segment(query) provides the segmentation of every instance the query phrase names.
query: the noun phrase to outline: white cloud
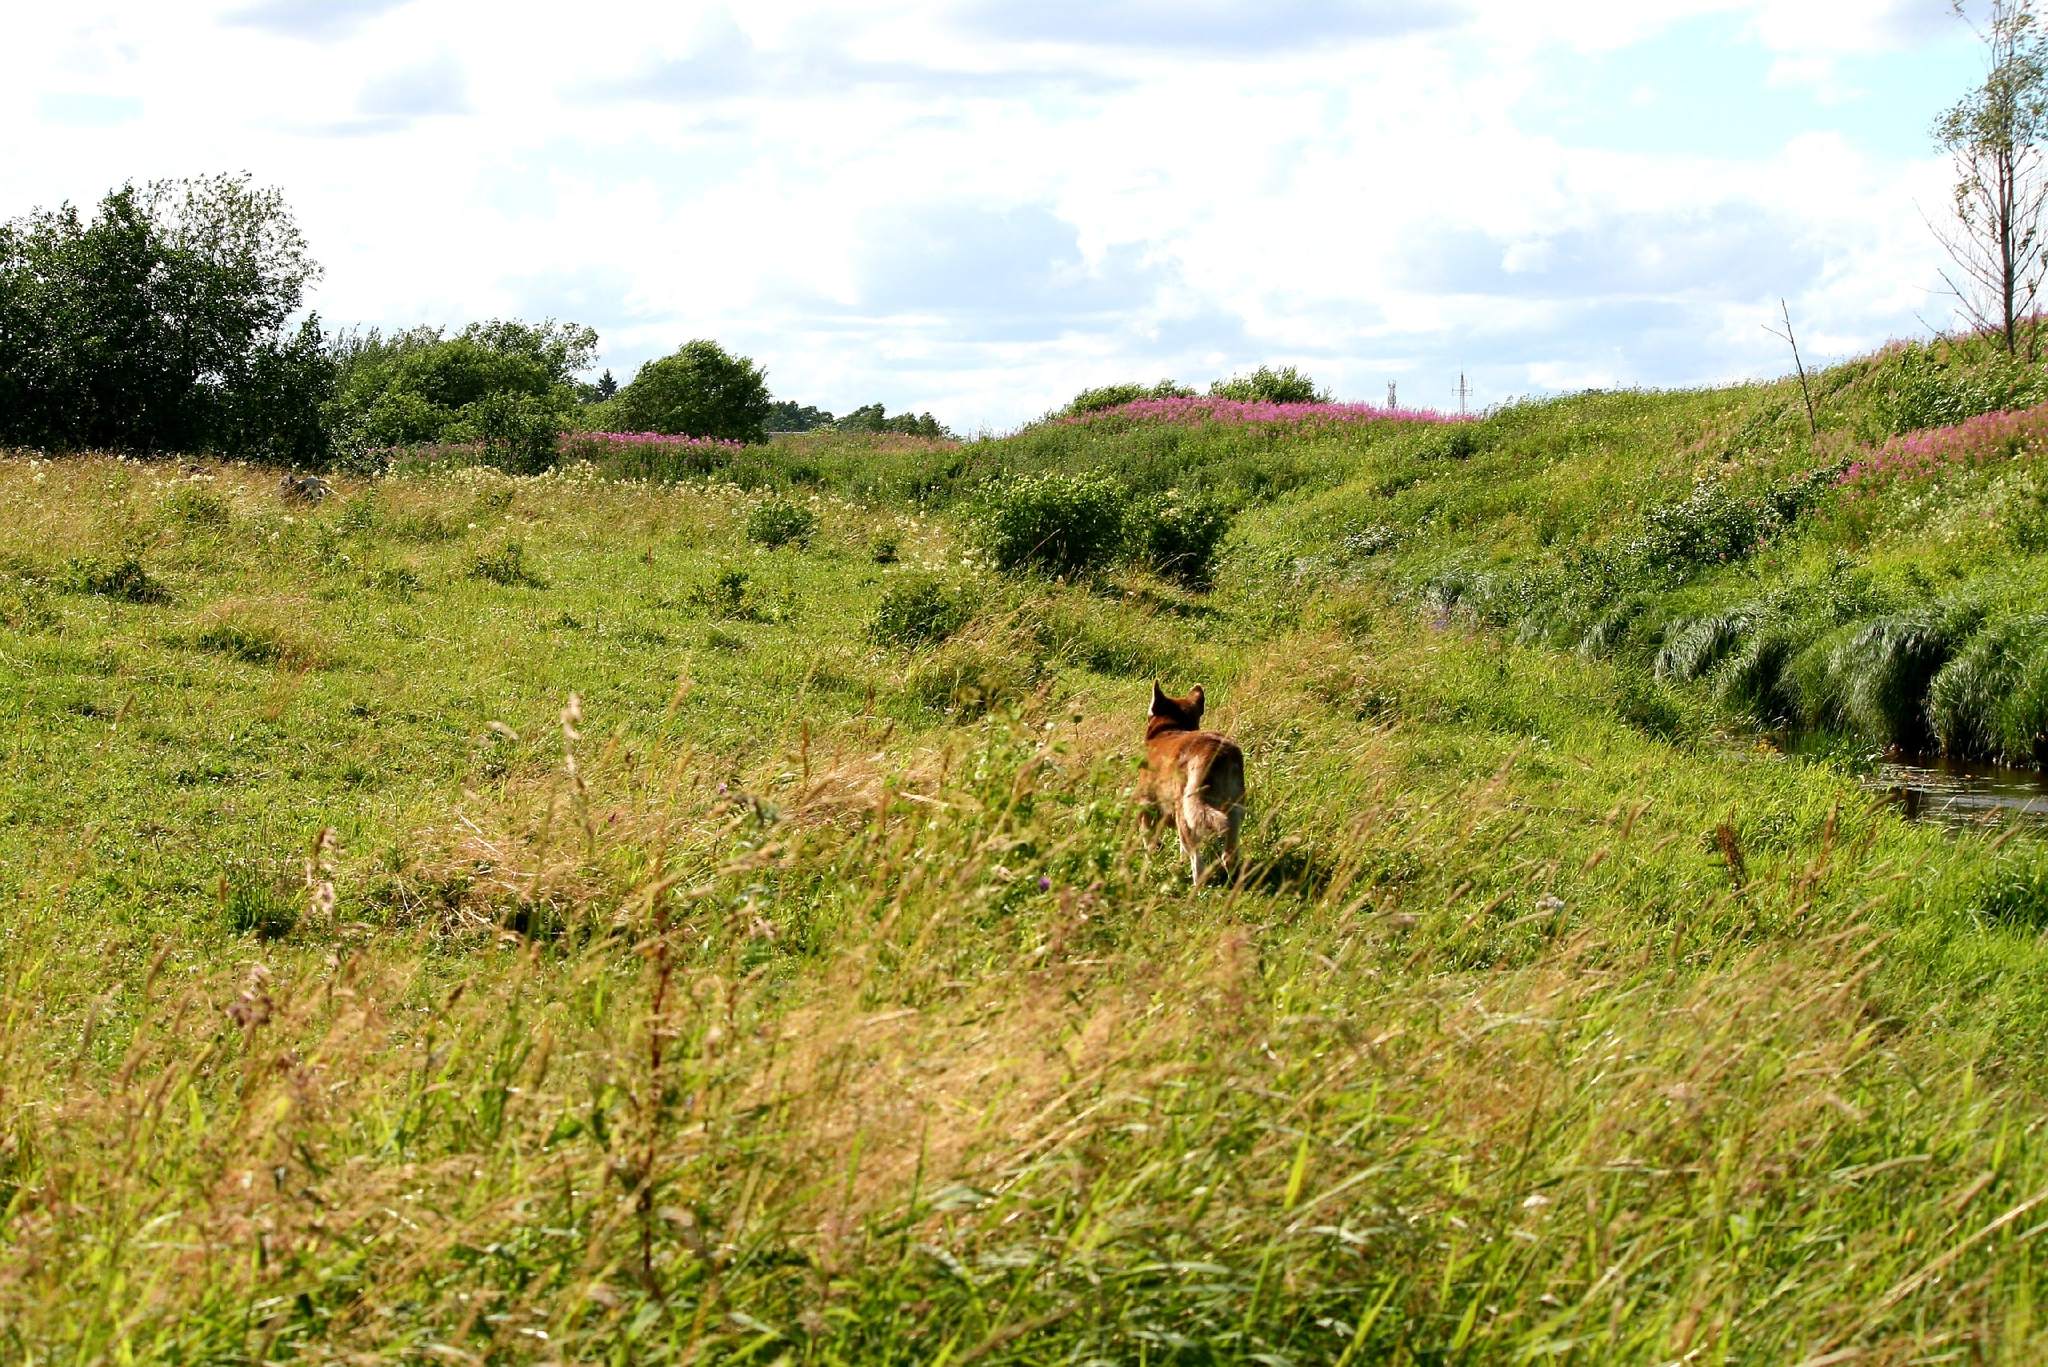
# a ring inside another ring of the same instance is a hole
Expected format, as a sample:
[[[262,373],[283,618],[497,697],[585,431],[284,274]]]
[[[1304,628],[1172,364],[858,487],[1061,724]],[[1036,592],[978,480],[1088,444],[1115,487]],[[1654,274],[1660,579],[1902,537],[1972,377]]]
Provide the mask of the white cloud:
[[[1529,111],[1557,89],[1567,55],[1616,53],[1688,21],[1714,20],[1796,84],[1856,100],[1863,62],[1955,35],[1907,0],[1592,0],[1565,6],[1486,0],[1440,10],[1462,26],[1413,23],[1410,8],[1366,2],[1323,11],[1311,45],[1258,5],[1206,3],[1192,26],[1155,4],[1092,3],[1056,24],[975,3],[587,3],[569,13],[533,0],[356,0],[340,8],[288,0],[146,5],[83,0],[27,10],[0,51],[0,117],[36,130],[0,168],[3,211],[93,197],[124,179],[244,169],[285,189],[328,272],[315,301],[329,321],[392,324],[549,312],[595,323],[619,372],[692,336],[714,335],[752,351],[788,396],[843,409],[876,398],[971,425],[1016,423],[1101,380],[1169,374],[1196,381],[1262,361],[1297,361],[1346,392],[1374,396],[1399,375],[1407,400],[1445,403],[1461,366],[1491,388],[1698,380],[1780,368],[1761,312],[1784,292],[1815,336],[1848,348],[1904,330],[1927,305],[1936,262],[1913,203],[1940,205],[1940,170],[1918,146],[1874,150],[1788,125],[1765,152],[1658,155],[1597,134],[1645,119],[1694,117],[1641,77],[1624,81],[1588,136],[1547,133]]]

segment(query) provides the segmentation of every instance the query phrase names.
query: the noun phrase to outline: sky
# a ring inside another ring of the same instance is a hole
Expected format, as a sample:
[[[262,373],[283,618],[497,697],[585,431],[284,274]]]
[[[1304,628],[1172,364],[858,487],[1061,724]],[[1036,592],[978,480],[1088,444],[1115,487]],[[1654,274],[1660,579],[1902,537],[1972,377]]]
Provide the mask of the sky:
[[[490,317],[573,319],[599,330],[601,364],[620,379],[694,337],[711,337],[763,364],[776,395],[842,412],[868,402],[935,414],[958,431],[1009,430],[1096,384],[1168,377],[1196,385],[1264,363],[1298,365],[1344,398],[1456,409],[1461,374],[1475,406],[1588,387],[1693,385],[1790,372],[1785,344],[1768,333],[1785,299],[1809,358],[1838,360],[1954,321],[1928,222],[1947,212],[1950,173],[1928,126],[1982,75],[1981,48],[1945,0],[972,0],[528,3],[524,0],[73,0],[17,8],[0,51],[0,124],[17,133],[0,166],[0,217],[98,197],[121,182],[239,171],[283,191],[324,270],[310,301],[329,326],[453,325]]]

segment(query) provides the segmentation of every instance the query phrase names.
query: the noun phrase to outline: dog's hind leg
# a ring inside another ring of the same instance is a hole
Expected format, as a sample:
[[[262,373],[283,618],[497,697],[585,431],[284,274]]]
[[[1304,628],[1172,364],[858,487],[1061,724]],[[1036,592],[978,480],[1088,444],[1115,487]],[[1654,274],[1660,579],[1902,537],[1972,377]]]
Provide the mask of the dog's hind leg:
[[[1176,830],[1183,855],[1189,860],[1192,887],[1200,887],[1205,876],[1199,833],[1184,821],[1176,821]]]

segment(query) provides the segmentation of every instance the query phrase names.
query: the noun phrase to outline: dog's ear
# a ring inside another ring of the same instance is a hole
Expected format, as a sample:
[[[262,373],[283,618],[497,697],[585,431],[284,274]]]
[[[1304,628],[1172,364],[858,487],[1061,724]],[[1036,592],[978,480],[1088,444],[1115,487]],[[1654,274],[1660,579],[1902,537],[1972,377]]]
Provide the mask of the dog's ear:
[[[1148,715],[1156,717],[1168,715],[1167,704],[1168,700],[1158,682],[1155,680],[1152,694],[1152,698]]]
[[[1188,709],[1191,714],[1191,722],[1197,722],[1201,719],[1205,706],[1205,697],[1203,688],[1199,685],[1194,685],[1188,698]]]

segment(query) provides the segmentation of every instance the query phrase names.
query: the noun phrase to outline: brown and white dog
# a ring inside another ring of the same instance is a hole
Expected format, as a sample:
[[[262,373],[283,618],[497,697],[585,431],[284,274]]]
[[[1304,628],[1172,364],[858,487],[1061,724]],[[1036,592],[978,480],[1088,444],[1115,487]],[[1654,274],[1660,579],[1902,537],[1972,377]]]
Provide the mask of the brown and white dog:
[[[1238,866],[1238,833],[1243,819],[1246,784],[1242,750],[1220,733],[1199,729],[1206,700],[1200,685],[1184,698],[1168,697],[1155,681],[1146,734],[1146,760],[1137,796],[1141,821],[1148,832],[1170,814],[1184,855],[1189,859],[1193,885],[1200,886],[1217,861],[1204,859],[1207,848],[1221,842],[1220,862],[1227,877],[1235,877]]]

